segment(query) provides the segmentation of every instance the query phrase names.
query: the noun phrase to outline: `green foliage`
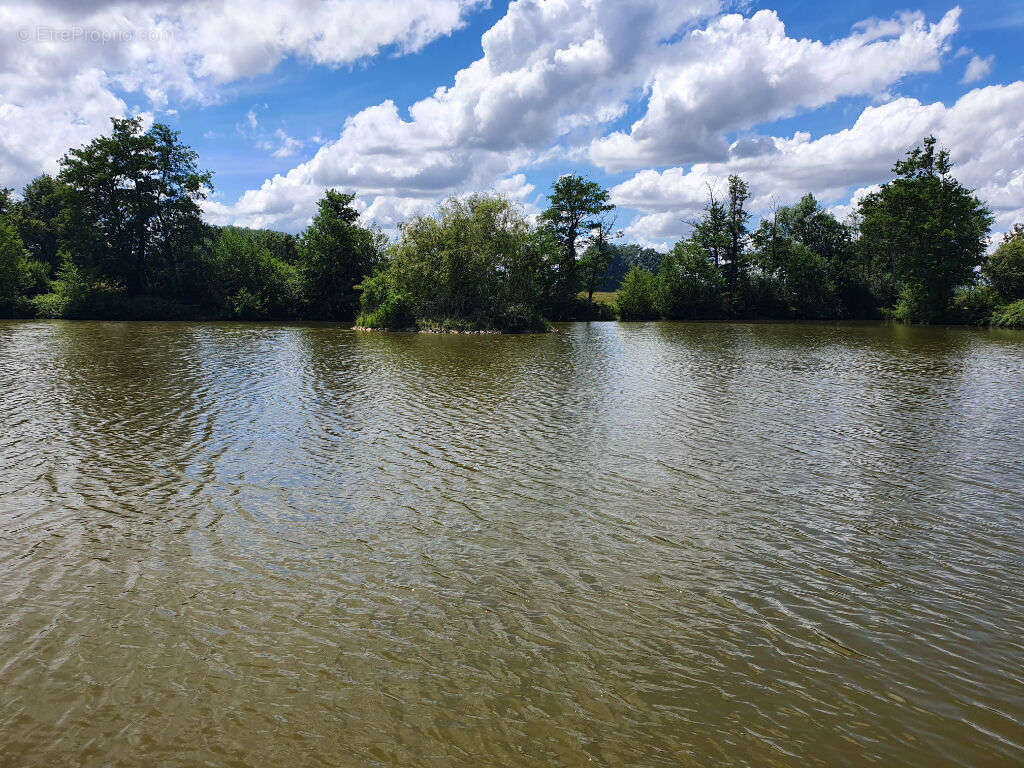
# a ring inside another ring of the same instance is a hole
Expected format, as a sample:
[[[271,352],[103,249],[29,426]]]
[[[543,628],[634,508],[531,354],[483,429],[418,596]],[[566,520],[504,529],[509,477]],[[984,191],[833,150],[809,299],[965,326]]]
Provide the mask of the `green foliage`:
[[[517,207],[501,196],[476,195],[464,200],[452,199],[442,204],[436,217],[420,216],[401,227],[401,240],[392,247],[386,267],[362,284],[362,311],[357,323],[367,327],[403,328],[411,315],[419,323],[461,322],[477,329],[523,330],[544,328],[541,313],[548,281],[544,271],[557,256],[558,244],[547,231],[533,229]]]
[[[998,292],[990,285],[979,285],[959,290],[954,296],[949,320],[953,322],[976,325],[983,325],[988,323],[993,313],[1002,302]]]
[[[272,256],[259,232],[233,227],[222,229],[214,247],[211,267],[222,297],[221,310],[229,317],[251,320],[287,317],[296,312],[300,286],[296,267]]]
[[[658,306],[660,287],[657,277],[648,270],[634,266],[626,276],[618,292],[617,302],[620,318],[625,321],[641,321],[659,319]]]
[[[993,314],[990,321],[991,325],[996,327],[1017,328],[1024,328],[1024,298],[998,308]]]
[[[20,238],[11,223],[4,216],[0,221],[0,299],[9,302],[21,296],[29,286],[32,278],[24,247]]]
[[[683,320],[708,320],[722,318],[724,311],[723,296],[725,280],[720,269],[713,261],[703,244],[707,240],[695,238],[679,242],[663,259],[659,275],[659,282],[656,306],[659,313],[668,319]]]
[[[110,285],[124,287],[130,295],[159,291],[173,292],[177,254],[194,249],[202,239],[203,230],[199,201],[205,198],[212,174],[198,170],[196,152],[179,141],[178,134],[159,122],[143,133],[141,118],[113,119],[112,135],[98,137],[84,147],[70,150],[62,160],[58,179],[66,215],[63,222],[67,246],[73,251],[79,264]]]
[[[974,283],[976,268],[982,261],[992,220],[989,210],[951,175],[952,166],[947,150],[936,150],[936,139],[928,136],[922,146],[913,150],[892,168],[896,178],[862,200],[859,207],[861,219],[861,246],[876,267],[890,269],[895,278],[906,284],[894,313],[896,317],[917,322],[932,322],[947,315],[955,289]]]
[[[1005,301],[1011,302],[1024,298],[1024,226],[1019,224],[1005,236],[1003,242],[985,261],[982,266],[982,274]]]
[[[50,175],[44,174],[35,178],[24,188],[21,200],[12,206],[11,216],[30,258],[46,264],[52,272],[60,266],[58,254],[61,222],[64,209],[64,191],[56,180]]]
[[[618,245],[608,242],[607,247],[611,257],[604,273],[596,288],[596,292],[615,292],[630,269],[634,266],[640,266],[656,274],[660,269],[663,256],[658,251],[635,244],[628,244]]]
[[[328,190],[318,204],[318,212],[302,237],[298,248],[299,266],[307,315],[321,319],[341,320],[354,318],[360,297],[355,287],[381,263],[384,246],[383,235],[357,225],[359,213],[353,206],[354,195]]]
[[[577,175],[564,175],[557,180],[549,197],[550,205],[540,216],[540,221],[552,229],[561,247],[561,257],[558,261],[553,286],[551,311],[556,315],[568,315],[567,308],[574,303],[574,299],[581,286],[577,268],[578,242],[583,234],[601,225],[599,217],[601,213],[611,211],[615,206],[608,203],[609,192],[598,184]]]

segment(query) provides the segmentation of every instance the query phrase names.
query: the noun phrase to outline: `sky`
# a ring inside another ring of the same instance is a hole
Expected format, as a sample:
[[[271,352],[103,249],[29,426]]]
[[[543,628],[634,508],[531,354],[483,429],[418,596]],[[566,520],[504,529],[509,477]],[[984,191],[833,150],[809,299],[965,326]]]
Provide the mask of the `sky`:
[[[299,231],[307,225],[325,188],[354,192],[364,221],[393,233],[401,221],[433,209],[445,197],[492,190],[516,198],[530,215],[543,209],[552,184],[563,173],[579,173],[609,187],[625,240],[663,249],[685,235],[710,186],[721,188],[731,172],[750,183],[753,209],[761,214],[811,192],[841,217],[850,214],[860,196],[888,179],[892,162],[930,133],[951,150],[957,176],[993,208],[997,233],[1024,219],[1024,1],[984,0],[958,5],[930,0],[763,1],[694,0],[291,0],[211,1],[0,0],[0,121],[0,186],[19,188],[40,172],[55,172],[63,152],[109,130],[109,117],[134,115],[168,124],[199,152],[201,167],[214,172],[214,188],[203,208],[209,222]]]

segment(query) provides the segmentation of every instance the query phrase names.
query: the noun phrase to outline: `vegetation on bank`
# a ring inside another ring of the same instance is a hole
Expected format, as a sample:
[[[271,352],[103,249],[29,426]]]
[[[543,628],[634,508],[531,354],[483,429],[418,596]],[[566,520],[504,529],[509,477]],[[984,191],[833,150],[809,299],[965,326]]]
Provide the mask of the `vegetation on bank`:
[[[416,217],[402,225],[394,243],[377,230],[361,226],[353,195],[327,190],[309,227],[298,236],[274,231],[210,226],[202,222],[200,205],[211,186],[211,174],[199,169],[197,155],[160,123],[144,132],[139,119],[114,120],[112,133],[66,154],[57,175],[33,179],[16,201],[8,188],[0,193],[0,316],[132,319],[305,319],[347,321],[368,328],[515,332],[544,330],[551,321],[612,319],[749,320],[889,318],[908,322],[945,322],[1024,327],[1024,227],[1018,225],[993,252],[987,254],[992,214],[952,176],[950,158],[930,137],[893,166],[894,179],[863,199],[849,221],[840,222],[811,196],[777,209],[752,228],[747,183],[732,175],[723,199],[712,193],[690,236],[664,254],[632,244],[619,244],[608,190],[579,176],[563,176],[554,184],[547,209],[534,221],[508,198],[482,194],[444,202],[434,215]]]

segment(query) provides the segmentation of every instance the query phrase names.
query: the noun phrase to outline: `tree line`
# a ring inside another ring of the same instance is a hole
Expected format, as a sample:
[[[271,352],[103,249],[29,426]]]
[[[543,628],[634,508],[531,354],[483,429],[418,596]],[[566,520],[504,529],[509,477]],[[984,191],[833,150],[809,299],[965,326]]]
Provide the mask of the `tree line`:
[[[991,254],[987,254],[993,217],[985,204],[953,177],[949,154],[930,136],[892,167],[893,179],[862,199],[850,220],[841,222],[809,194],[793,205],[778,207],[752,230],[747,204],[751,193],[743,179],[731,175],[726,196],[718,200],[711,189],[702,216],[693,223],[691,236],[675,245],[656,271],[635,266],[626,276],[617,296],[622,319],[675,319],[680,320],[771,319],[827,320],[884,318],[913,322],[1024,326],[1024,229],[1018,224]]]
[[[158,122],[146,131],[138,119],[113,119],[112,132],[64,155],[58,173],[31,180],[17,200],[10,189],[0,189],[0,316],[137,319],[297,319],[347,321],[372,328],[525,331],[542,329],[557,320],[644,319],[711,320],[889,318],[907,321],[1021,325],[1024,320],[1024,230],[1018,225],[992,253],[987,253],[992,216],[984,204],[952,176],[949,155],[930,137],[893,166],[894,179],[863,199],[850,221],[840,222],[809,195],[793,205],[778,207],[753,228],[748,183],[733,175],[723,196],[709,188],[706,206],[688,236],[664,255],[633,244],[620,244],[608,189],[574,174],[555,181],[545,210],[533,220],[514,202],[493,193],[446,200],[434,214],[415,217],[401,225],[393,243],[379,230],[361,225],[353,194],[327,190],[309,226],[300,234],[207,225],[199,207],[213,181],[175,131]],[[594,292],[618,289],[615,306],[594,301]]]

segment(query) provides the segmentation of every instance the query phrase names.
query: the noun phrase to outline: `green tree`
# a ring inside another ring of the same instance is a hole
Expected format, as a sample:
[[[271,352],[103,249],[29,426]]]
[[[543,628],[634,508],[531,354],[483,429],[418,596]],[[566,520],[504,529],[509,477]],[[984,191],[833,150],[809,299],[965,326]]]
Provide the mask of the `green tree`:
[[[616,301],[621,319],[625,321],[641,321],[658,319],[659,313],[657,308],[660,290],[658,278],[649,271],[640,267],[633,267],[626,276],[617,294]]]
[[[558,305],[555,312],[566,312],[573,303],[580,286],[577,268],[578,243],[583,234],[599,225],[598,217],[601,213],[613,210],[615,206],[608,203],[609,192],[598,184],[577,175],[565,175],[558,179],[549,198],[550,206],[540,215],[540,220],[552,228],[561,243],[563,256],[558,265],[554,299]]]
[[[474,195],[466,199],[450,199],[441,205],[436,216],[420,216],[403,225],[399,241],[390,249],[387,265],[363,284],[362,309],[358,324],[376,327],[409,327],[412,323],[444,328],[527,330],[543,327],[541,316],[551,262],[557,258],[561,244],[548,228],[533,229],[517,206],[501,196]]]
[[[752,237],[753,248],[752,261],[764,275],[775,281],[779,296],[786,306],[786,313],[797,318],[812,319],[836,318],[848,314],[863,314],[863,305],[870,302],[865,289],[857,274],[852,230],[819,206],[813,195],[806,195],[795,206],[777,208],[770,217],[764,219]]]
[[[221,294],[221,310],[228,315],[242,319],[265,319],[286,317],[296,313],[299,293],[298,276],[295,267],[272,255],[259,231],[226,226],[221,232],[213,251],[212,270],[216,288]]]
[[[861,243],[875,263],[888,264],[895,279],[904,285],[903,296],[897,315],[911,320],[928,322],[942,318],[948,312],[955,289],[973,283],[987,245],[992,215],[976,196],[953,177],[949,152],[937,149],[936,137],[929,137],[893,166],[894,179],[863,199],[858,207],[861,220]]]
[[[614,230],[615,218],[605,216],[595,219],[595,225],[591,231],[590,243],[580,260],[580,265],[583,276],[583,289],[588,293],[588,302],[592,302],[594,293],[610,266],[615,253],[611,240],[621,237],[621,233]]]
[[[999,247],[985,259],[982,269],[982,275],[999,294],[1004,301],[1011,302],[1024,298],[1024,225],[1017,224],[1012,231],[1007,233]]]
[[[383,235],[358,225],[359,214],[352,204],[356,196],[331,189],[327,191],[318,203],[318,211],[311,224],[300,238],[298,250],[299,265],[307,314],[318,319],[345,320],[354,318],[359,302],[357,287],[366,276],[370,276],[381,261],[384,245]]]
[[[22,199],[13,207],[12,216],[21,238],[30,257],[47,265],[54,272],[60,265],[60,260],[58,256],[61,216],[64,209],[64,197],[60,186],[54,177],[44,174],[33,179],[24,189]]]
[[[668,319],[681,320],[707,320],[720,319],[723,314],[723,295],[724,281],[720,268],[714,262],[703,245],[694,237],[688,240],[678,242],[662,261],[659,277],[659,290],[658,309],[660,314]]]
[[[716,200],[713,187],[709,184],[707,189],[708,193],[708,200],[705,206],[703,216],[693,223],[693,241],[708,254],[713,262],[715,267],[719,267],[725,259],[730,245],[729,219],[725,205],[720,201]]]
[[[22,296],[31,279],[28,263],[26,259],[24,247],[13,226],[5,217],[0,217],[0,301],[5,305]]]
[[[730,294],[734,299],[740,277],[745,273],[744,257],[748,232],[747,225],[750,215],[745,206],[750,196],[748,185],[743,179],[736,175],[730,175],[728,182],[728,203],[726,211],[726,229],[728,236],[726,256],[728,262],[727,277],[727,286]]]
[[[197,153],[180,142],[178,133],[159,122],[143,132],[141,118],[112,119],[112,135],[99,137],[83,147],[70,150],[62,160],[58,180],[66,196],[68,241],[72,251],[98,276],[114,284],[123,286],[130,295],[166,289],[175,283],[177,254],[198,247],[203,233],[199,201],[204,199],[211,182],[211,173],[199,170]]]

